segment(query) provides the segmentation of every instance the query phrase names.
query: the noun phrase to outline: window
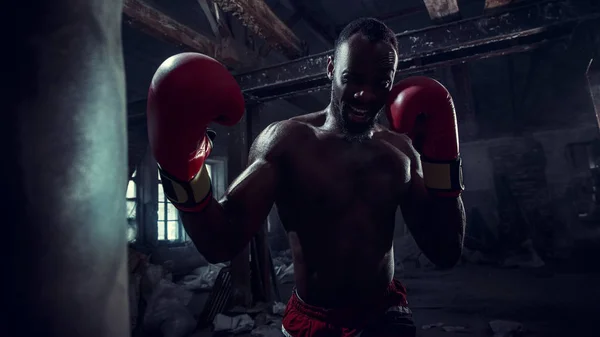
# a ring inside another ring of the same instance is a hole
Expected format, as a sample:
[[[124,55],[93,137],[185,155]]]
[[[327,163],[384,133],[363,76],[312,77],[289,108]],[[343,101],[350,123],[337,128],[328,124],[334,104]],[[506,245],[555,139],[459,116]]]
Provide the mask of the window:
[[[178,211],[165,196],[162,186],[161,178],[159,173],[158,178],[158,223],[157,221],[158,237],[158,241],[177,242],[184,242],[189,240],[180,220]],[[208,164],[206,166],[209,176],[212,177],[212,166]]]
[[[137,235],[137,215],[136,211],[137,201],[136,197],[137,197],[136,183],[135,182],[136,172],[135,170],[128,183],[126,194],[126,207],[128,227],[127,228],[127,237],[129,242],[135,242]]]

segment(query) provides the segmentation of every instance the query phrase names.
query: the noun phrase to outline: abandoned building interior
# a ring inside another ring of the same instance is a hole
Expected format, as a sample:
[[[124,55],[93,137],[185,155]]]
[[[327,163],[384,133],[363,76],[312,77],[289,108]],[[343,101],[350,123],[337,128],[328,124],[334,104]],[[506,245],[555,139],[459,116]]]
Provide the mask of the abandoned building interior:
[[[123,0],[120,28],[126,104],[127,192],[122,201],[126,205],[127,273],[127,327],[133,337],[157,336],[174,337],[222,335],[282,336],[280,320],[294,288],[294,267],[288,237],[275,205],[261,228],[242,252],[228,263],[209,263],[198,250],[185,231],[178,211],[165,195],[157,163],[150,148],[147,121],[148,90],[156,70],[168,57],[185,52],[202,53],[222,63],[238,82],[245,101],[245,114],[235,126],[209,125],[217,134],[206,165],[216,199],[224,196],[230,183],[248,166],[248,152],[253,141],[269,124],[325,109],[331,98],[331,82],[325,71],[339,33],[351,21],[363,17],[377,18],[395,32],[398,43],[398,65],[395,82],[414,76],[434,78],[449,90],[455,105],[463,172],[466,225],[462,255],[455,268],[438,269],[422,252],[404,222],[401,212],[396,213],[393,245],[395,276],[405,284],[418,336],[600,336],[600,136],[600,1],[588,0]],[[11,232],[14,238],[12,273],[34,278],[61,272],[60,266],[53,272],[23,272],[23,267],[36,265],[53,244],[35,254],[17,247],[24,238],[47,247],[32,223],[46,216],[33,210],[30,202],[20,208],[33,215]],[[56,284],[41,278],[16,287],[23,298],[7,296],[14,303],[39,303],[22,294],[38,283]],[[100,270],[80,256],[90,277],[102,277]],[[19,307],[33,318],[42,316],[42,309]],[[39,324],[48,327],[69,326],[67,318],[60,322]],[[111,209],[94,209],[96,219],[111,213]],[[115,336],[97,326],[95,336]],[[71,5],[74,1],[58,0],[58,9]],[[53,232],[54,242],[61,242],[59,230]],[[101,242],[96,248],[104,252],[109,245]],[[21,336],[11,327],[7,336]],[[61,336],[79,336],[74,331]],[[46,296],[47,289],[34,296]]]

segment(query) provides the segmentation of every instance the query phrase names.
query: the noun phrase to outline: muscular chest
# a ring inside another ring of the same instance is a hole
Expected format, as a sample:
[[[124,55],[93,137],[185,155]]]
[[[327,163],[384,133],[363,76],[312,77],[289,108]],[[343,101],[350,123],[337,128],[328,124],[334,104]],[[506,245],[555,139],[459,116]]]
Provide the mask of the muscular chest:
[[[309,198],[314,207],[322,207],[332,211],[338,209],[346,211],[350,209],[368,208],[374,210],[383,207],[391,207],[395,208],[400,196],[404,191],[410,179],[410,162],[407,156],[396,150],[379,142],[371,141],[360,143],[353,143],[337,140],[321,140],[302,148],[300,155],[294,156],[288,167],[287,177],[292,191],[299,197]]]

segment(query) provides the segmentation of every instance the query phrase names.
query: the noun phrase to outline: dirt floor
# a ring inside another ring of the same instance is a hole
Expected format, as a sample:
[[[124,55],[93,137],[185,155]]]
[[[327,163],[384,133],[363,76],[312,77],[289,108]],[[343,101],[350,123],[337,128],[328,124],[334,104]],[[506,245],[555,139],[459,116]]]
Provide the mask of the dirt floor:
[[[600,274],[556,274],[551,276],[529,270],[511,269],[513,270],[474,266],[462,266],[448,272],[432,271],[408,271],[402,278],[408,288],[410,301],[418,327],[439,322],[452,326],[465,327],[470,335],[477,336],[490,336],[489,322],[493,320],[507,320],[521,322],[528,336],[556,336],[600,336]],[[446,332],[438,328],[420,331],[420,336],[428,337],[441,336],[464,336],[466,331],[459,333]]]
[[[523,269],[506,269],[469,265],[461,265],[450,271],[439,271],[431,269],[406,270],[397,276],[407,286],[409,293],[409,304],[413,311],[418,330],[418,336],[428,337],[477,336],[493,336],[488,323],[494,320],[507,320],[521,323],[525,331],[524,336],[541,337],[567,336],[580,337],[600,337],[600,273],[590,274],[553,274],[546,272]],[[292,287],[290,283],[281,285],[282,295],[289,297]],[[210,330],[195,333],[194,337],[211,336]],[[197,306],[201,306],[203,301],[198,298],[195,302]],[[444,331],[453,328],[461,331]],[[428,329],[426,325],[438,325]]]

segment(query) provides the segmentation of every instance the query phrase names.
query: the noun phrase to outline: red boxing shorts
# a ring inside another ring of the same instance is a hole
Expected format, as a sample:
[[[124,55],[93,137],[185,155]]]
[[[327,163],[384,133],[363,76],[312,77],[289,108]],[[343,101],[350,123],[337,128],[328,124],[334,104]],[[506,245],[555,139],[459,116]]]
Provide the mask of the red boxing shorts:
[[[313,306],[304,302],[294,291],[287,305],[282,322],[282,333],[287,337],[414,337],[417,333],[412,317],[412,313],[407,304],[405,287],[397,280],[393,280],[381,298],[374,299],[370,304],[361,304],[351,308],[327,309]]]

